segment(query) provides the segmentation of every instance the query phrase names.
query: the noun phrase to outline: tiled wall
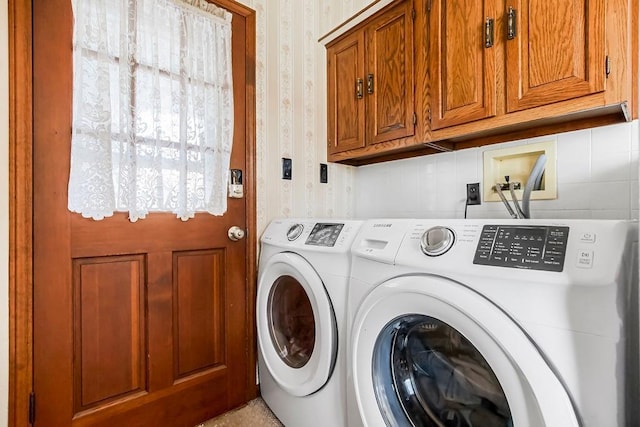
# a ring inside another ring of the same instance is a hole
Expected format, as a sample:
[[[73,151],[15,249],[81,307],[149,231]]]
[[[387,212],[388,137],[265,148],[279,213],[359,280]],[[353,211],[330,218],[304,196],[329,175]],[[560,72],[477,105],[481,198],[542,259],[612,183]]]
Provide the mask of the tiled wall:
[[[554,200],[531,201],[531,213],[533,218],[637,219],[639,194],[638,179],[639,129],[638,120],[633,122],[530,139],[495,145],[359,167],[355,175],[355,217],[413,217],[436,218],[463,218],[467,183],[482,182],[483,151],[515,145],[551,140],[557,141],[557,160],[558,198]],[[501,202],[483,202],[480,206],[468,206],[467,218],[510,218]]]

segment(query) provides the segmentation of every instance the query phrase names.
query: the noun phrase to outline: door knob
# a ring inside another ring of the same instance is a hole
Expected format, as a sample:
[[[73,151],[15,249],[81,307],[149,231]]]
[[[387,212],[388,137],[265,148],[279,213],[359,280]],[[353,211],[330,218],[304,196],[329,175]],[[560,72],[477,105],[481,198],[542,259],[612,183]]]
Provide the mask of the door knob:
[[[230,240],[234,241],[238,241],[244,238],[245,236],[245,231],[241,228],[237,226],[232,226],[228,231],[228,236]]]

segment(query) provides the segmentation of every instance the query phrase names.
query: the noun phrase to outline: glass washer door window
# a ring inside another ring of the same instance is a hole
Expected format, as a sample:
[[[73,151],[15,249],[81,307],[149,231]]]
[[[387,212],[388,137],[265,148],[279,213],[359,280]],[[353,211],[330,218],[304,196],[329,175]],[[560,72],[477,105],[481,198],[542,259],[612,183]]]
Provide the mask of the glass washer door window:
[[[314,393],[324,386],[332,374],[337,355],[337,331],[335,315],[329,296],[319,275],[307,260],[298,254],[283,251],[272,256],[265,262],[261,262],[256,302],[258,342],[260,355],[269,373],[282,389],[294,396],[304,396]]]
[[[284,275],[277,279],[272,287],[267,304],[271,339],[273,344],[286,364],[294,368],[299,368],[305,365],[309,360],[313,351],[315,342],[315,320],[310,300],[301,284],[294,278],[288,275]]]
[[[492,369],[477,349],[459,332],[444,322],[428,316],[412,314],[395,319],[384,328],[375,346],[373,360],[374,374],[374,386],[379,404],[389,407],[395,417],[406,417],[413,426],[498,427],[508,427],[513,425],[507,399]]]

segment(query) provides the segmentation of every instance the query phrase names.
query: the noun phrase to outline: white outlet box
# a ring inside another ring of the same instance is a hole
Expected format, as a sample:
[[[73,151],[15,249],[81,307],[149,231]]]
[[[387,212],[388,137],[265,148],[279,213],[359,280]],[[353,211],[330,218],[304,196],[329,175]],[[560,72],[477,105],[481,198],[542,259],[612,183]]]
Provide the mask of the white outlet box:
[[[556,145],[555,140],[517,146],[501,149],[484,151],[483,184],[483,201],[501,201],[494,187],[497,183],[505,184],[505,176],[509,176],[509,182],[519,182],[521,186],[520,190],[515,190],[518,200],[522,200],[522,194],[525,186],[535,162],[541,154],[546,154],[546,160],[541,189],[531,192],[531,200],[557,199],[557,191]],[[512,199],[509,194],[506,199]]]

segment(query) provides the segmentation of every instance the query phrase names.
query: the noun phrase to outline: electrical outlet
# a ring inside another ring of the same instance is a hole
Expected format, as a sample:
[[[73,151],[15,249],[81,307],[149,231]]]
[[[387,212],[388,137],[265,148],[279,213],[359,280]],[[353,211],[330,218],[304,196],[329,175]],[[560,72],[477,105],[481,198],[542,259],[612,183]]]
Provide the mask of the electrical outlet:
[[[288,158],[282,158],[282,179],[289,180],[293,179],[292,178],[292,159]]]
[[[480,190],[479,183],[472,183],[470,184],[466,184],[467,186],[466,195],[467,193],[466,202],[467,205],[481,205],[480,194]]]
[[[328,183],[328,168],[327,164],[321,163],[320,164],[320,183]]]

